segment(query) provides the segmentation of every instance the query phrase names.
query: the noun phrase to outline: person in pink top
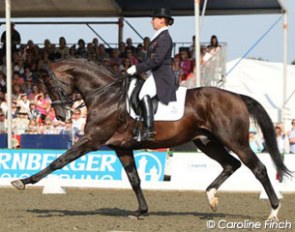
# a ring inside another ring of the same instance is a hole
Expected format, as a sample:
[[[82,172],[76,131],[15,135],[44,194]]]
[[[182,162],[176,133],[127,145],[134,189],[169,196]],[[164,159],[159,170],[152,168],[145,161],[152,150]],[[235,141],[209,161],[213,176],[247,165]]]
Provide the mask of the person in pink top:
[[[42,122],[43,121],[44,121],[46,117],[47,116],[50,109],[50,100],[44,96],[44,95],[41,91],[41,93],[36,95],[35,98],[36,109],[40,112]]]
[[[40,94],[40,90],[37,84],[33,84],[31,88],[31,92],[29,94],[29,100],[34,101],[35,101],[35,97]]]
[[[192,62],[189,58],[189,55],[187,51],[185,50],[184,50],[180,52],[180,81],[182,81],[186,80],[188,76],[192,71]]]

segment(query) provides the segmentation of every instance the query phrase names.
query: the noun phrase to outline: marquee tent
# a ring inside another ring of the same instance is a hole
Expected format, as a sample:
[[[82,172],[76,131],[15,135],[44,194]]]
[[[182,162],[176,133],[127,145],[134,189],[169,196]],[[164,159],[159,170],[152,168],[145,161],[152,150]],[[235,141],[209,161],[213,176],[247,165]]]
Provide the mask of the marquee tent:
[[[224,87],[227,90],[250,96],[259,101],[264,106],[274,122],[280,121],[280,113],[283,102],[283,94],[282,71],[283,67],[282,63],[267,62],[249,59],[243,59],[236,68],[227,75],[226,81]],[[284,113],[286,118],[289,119],[295,118],[295,65],[287,65],[287,87],[286,94],[287,98],[284,104]],[[227,63],[227,70],[230,70],[232,66],[236,64],[237,60],[233,60]]]

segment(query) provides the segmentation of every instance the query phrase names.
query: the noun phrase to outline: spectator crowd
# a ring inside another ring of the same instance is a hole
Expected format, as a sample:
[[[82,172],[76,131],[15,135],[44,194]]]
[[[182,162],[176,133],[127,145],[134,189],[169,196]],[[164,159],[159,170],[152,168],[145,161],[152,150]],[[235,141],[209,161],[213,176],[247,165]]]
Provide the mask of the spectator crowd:
[[[145,37],[142,42],[135,46],[131,38],[126,39],[126,41],[121,43],[115,48],[106,48],[104,44],[100,44],[98,39],[94,38],[91,42],[86,43],[83,39],[79,39],[75,45],[68,46],[66,39],[60,36],[58,45],[51,43],[50,39],[45,39],[42,46],[36,45],[31,39],[25,44],[21,42],[21,37],[12,24],[12,44],[11,48],[12,54],[12,106],[11,110],[12,116],[12,129],[14,135],[29,134],[70,134],[75,143],[83,133],[86,122],[87,112],[86,106],[76,110],[75,107],[84,102],[79,93],[74,93],[73,98],[74,102],[73,107],[74,111],[70,119],[65,122],[57,121],[49,97],[45,88],[41,86],[38,77],[38,71],[45,65],[60,59],[82,58],[97,63],[98,65],[102,64],[110,68],[118,75],[126,71],[129,67],[145,60],[150,42],[150,37]],[[172,58],[171,66],[180,85],[188,86],[195,78],[194,68],[195,66],[195,38],[193,35],[191,46],[180,49],[178,53]],[[6,41],[5,32],[1,35],[0,64],[0,133],[6,133],[7,129],[7,112],[8,108],[7,104],[6,51]],[[205,66],[219,53],[222,48],[218,41],[217,36],[213,35],[208,46],[201,46],[200,55],[200,62],[201,66]],[[285,148],[285,141],[288,140],[290,153],[295,153],[295,120],[292,120],[292,130],[285,133],[281,126],[275,126],[278,137],[278,143],[282,153],[288,152]],[[264,151],[263,138],[257,139],[256,131],[251,129],[249,133],[249,139],[252,149],[256,152],[260,152]]]

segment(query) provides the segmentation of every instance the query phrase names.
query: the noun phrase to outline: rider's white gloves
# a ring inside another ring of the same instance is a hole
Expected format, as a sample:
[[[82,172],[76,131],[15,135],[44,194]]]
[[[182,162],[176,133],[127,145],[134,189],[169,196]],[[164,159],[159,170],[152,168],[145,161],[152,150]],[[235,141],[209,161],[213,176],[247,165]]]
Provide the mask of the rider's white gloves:
[[[127,69],[127,73],[132,76],[133,75],[136,73],[136,67],[137,66],[133,65],[131,67]]]

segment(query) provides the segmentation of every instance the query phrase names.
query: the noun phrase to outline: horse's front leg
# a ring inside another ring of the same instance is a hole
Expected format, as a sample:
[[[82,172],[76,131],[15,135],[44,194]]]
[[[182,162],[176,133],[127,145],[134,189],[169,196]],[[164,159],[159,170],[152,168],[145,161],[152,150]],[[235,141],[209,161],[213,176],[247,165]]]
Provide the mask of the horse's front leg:
[[[148,206],[147,204],[140,185],[140,180],[136,167],[133,151],[131,150],[115,150],[117,155],[119,158],[125,170],[132,188],[136,195],[138,202],[139,206],[138,210],[133,213],[135,214],[129,215],[135,217],[138,219],[142,219],[143,216],[147,214],[148,210]]]
[[[11,183],[14,187],[20,190],[24,190],[25,189],[25,185],[30,184],[34,184],[38,182],[45,177],[54,171],[58,169],[60,169],[67,165],[69,163],[75,160],[85,154],[93,150],[97,150],[100,146],[93,147],[93,143],[91,139],[87,136],[84,136],[71,148],[62,155],[52,162],[49,166],[37,173],[27,178],[13,181]]]

